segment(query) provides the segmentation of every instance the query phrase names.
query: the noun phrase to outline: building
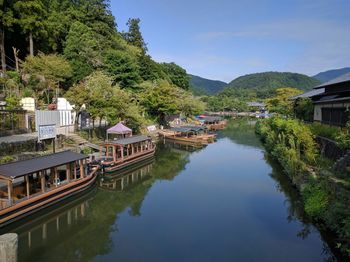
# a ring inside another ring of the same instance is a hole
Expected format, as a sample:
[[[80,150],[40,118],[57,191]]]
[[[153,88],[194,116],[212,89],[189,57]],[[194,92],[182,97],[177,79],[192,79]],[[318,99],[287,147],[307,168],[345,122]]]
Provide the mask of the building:
[[[312,94],[308,96],[312,99],[314,106],[314,120],[322,123],[337,126],[345,126],[349,119],[350,99],[350,73],[348,73],[330,81],[315,87]]]

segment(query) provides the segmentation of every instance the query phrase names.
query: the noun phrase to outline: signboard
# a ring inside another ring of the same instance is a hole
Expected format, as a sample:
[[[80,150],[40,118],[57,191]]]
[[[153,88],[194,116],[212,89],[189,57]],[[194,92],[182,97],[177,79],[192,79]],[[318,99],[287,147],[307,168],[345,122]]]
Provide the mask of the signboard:
[[[54,124],[52,125],[39,125],[38,134],[38,139],[39,141],[48,139],[52,139],[56,138],[56,125]]]

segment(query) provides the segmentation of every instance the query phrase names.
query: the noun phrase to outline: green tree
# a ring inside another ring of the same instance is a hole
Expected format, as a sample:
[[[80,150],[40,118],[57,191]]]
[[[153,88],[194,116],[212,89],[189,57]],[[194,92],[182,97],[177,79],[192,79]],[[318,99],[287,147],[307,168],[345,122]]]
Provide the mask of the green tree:
[[[128,32],[123,33],[123,35],[126,41],[130,44],[139,48],[143,51],[144,54],[147,53],[148,49],[147,50],[147,45],[144,40],[140,29],[140,22],[141,22],[139,18],[130,18],[127,23],[128,28]]]
[[[22,65],[23,69],[23,73],[28,74],[33,80],[37,80],[42,84],[37,84],[33,85],[33,89],[40,94],[46,93],[47,102],[49,103],[50,97],[50,91],[54,90],[60,87],[60,84],[70,78],[72,74],[72,69],[69,63],[62,56],[54,54],[46,55],[41,53],[36,56],[29,56],[26,60]]]
[[[299,98],[295,100],[294,104],[294,108],[295,116],[299,119],[306,121],[311,121],[313,120],[314,108],[312,101],[310,98]]]
[[[293,102],[291,98],[301,93],[302,93],[302,91],[298,89],[294,88],[287,87],[283,88],[279,88],[275,90],[275,95],[272,97],[266,100],[267,106],[268,108],[271,112],[275,112],[284,115],[289,116],[293,114]]]
[[[106,55],[104,61],[105,66],[105,70],[112,76],[114,81],[120,84],[121,88],[133,88],[139,83],[141,79],[138,73],[138,66],[134,58],[127,53],[122,51],[114,50],[110,50]]]
[[[98,41],[97,41],[94,33],[89,27],[85,25],[80,22],[74,22],[71,27],[67,36],[64,51],[64,55],[70,62],[72,66],[73,70],[73,81],[76,82],[84,78],[92,73],[96,69],[103,66],[101,54]]]
[[[15,2],[14,7],[17,12],[18,18],[18,22],[22,29],[25,34],[28,34],[29,42],[29,47],[30,55],[33,56],[34,54],[34,47],[33,38],[38,36],[42,34],[46,35],[45,27],[45,23],[46,11],[42,0],[20,0]]]
[[[162,63],[161,65],[162,69],[169,77],[172,83],[183,89],[188,90],[190,85],[189,78],[188,74],[187,74],[186,70],[174,63]]]

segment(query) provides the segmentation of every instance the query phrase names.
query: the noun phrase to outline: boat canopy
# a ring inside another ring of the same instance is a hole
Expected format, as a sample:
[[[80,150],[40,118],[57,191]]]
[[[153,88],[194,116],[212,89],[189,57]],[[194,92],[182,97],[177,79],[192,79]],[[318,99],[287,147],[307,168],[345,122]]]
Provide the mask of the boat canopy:
[[[128,138],[120,139],[113,141],[112,141],[107,144],[111,144],[123,146],[136,143],[147,141],[151,140],[151,138],[147,136],[141,135],[137,135],[139,136],[133,136]]]
[[[57,153],[26,160],[13,162],[11,163],[0,165],[0,176],[9,179],[13,179],[44,170],[70,163],[80,160],[86,159],[88,156],[70,151],[65,151]]]
[[[203,126],[184,126],[180,127],[175,127],[170,129],[171,131],[185,133],[194,132],[198,132],[207,130],[207,127]]]
[[[217,122],[222,121],[222,118],[217,116],[208,116],[201,118],[206,122],[210,122],[208,123],[213,122]]]
[[[121,134],[119,135],[127,134],[131,134],[132,132],[132,130],[124,125],[120,122],[119,123],[112,127],[107,130],[107,133],[110,134]]]

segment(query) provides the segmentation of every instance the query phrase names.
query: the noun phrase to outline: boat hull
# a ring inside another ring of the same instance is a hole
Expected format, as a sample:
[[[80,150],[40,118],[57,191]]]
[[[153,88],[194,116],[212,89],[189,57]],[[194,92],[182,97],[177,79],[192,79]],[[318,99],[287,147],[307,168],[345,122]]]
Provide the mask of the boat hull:
[[[107,166],[103,166],[102,169],[104,172],[109,173],[113,173],[124,170],[125,169],[138,164],[141,162],[148,160],[151,158],[153,158],[155,153],[155,150],[149,152],[148,153],[141,156],[125,162],[119,163],[114,165],[112,164]]]
[[[44,193],[30,198],[19,203],[13,205],[0,211],[0,228],[8,225],[23,218],[55,204],[64,200],[70,197],[74,196],[87,189],[94,185],[97,176],[98,168],[94,168],[90,174],[84,178],[72,182],[66,185],[56,188]]]

